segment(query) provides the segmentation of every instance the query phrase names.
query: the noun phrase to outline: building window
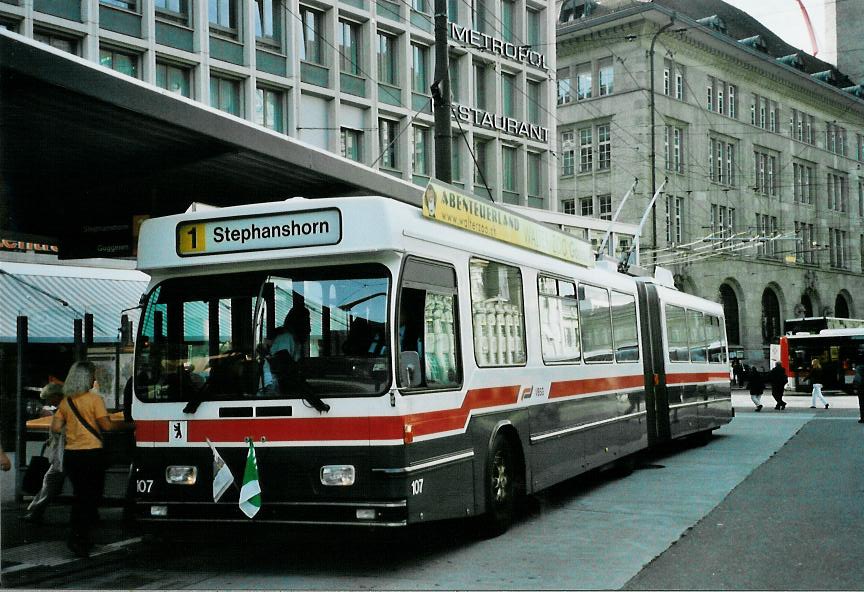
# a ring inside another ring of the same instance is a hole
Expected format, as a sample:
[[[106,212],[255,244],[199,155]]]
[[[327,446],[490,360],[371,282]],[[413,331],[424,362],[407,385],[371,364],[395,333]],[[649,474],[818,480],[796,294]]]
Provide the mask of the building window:
[[[486,68],[484,64],[480,63],[476,63],[474,66],[474,81],[475,107],[482,110],[486,109],[487,102],[486,83]]]
[[[267,88],[257,87],[255,95],[255,101],[254,122],[259,125],[280,133],[284,132],[284,93]]]
[[[380,82],[391,85],[398,85],[397,65],[396,38],[390,35],[385,34],[378,32],[377,37],[378,76]]]
[[[858,179],[858,211],[860,217],[864,217],[864,179]]]
[[[474,170],[474,185],[479,187],[485,189],[489,179],[487,161],[487,149],[489,145],[489,141],[481,138],[475,137],[474,144],[474,156],[476,160],[476,164]]]
[[[183,24],[188,24],[189,18],[189,13],[188,0],[154,0],[155,11],[157,17],[177,21]]]
[[[714,111],[714,81],[713,77],[708,77],[708,84],[706,88],[706,107],[708,111]]]
[[[736,86],[730,84],[728,87],[728,113],[729,117],[737,119],[737,90]]]
[[[227,33],[231,36],[236,37],[238,29],[238,23],[237,0],[209,0],[208,20],[211,28],[217,32]]]
[[[159,61],[156,64],[155,77],[156,85],[161,88],[191,99],[190,87],[191,89],[191,68],[180,66]]]
[[[516,172],[517,166],[517,152],[516,148],[509,146],[502,146],[502,188],[504,191],[517,192],[517,176]]]
[[[664,67],[663,78],[663,94],[667,96],[671,96],[671,66]]]
[[[806,165],[801,163],[793,162],[793,194],[795,202],[810,205],[814,204],[814,197],[815,189],[812,180],[815,179],[814,167],[811,165]]]
[[[340,140],[341,156],[357,162],[362,162],[363,158],[363,131],[342,127],[340,131],[341,136]]]
[[[450,80],[450,92],[453,101],[457,102],[461,100],[461,89],[459,73],[460,72],[459,65],[459,56],[452,53],[449,56],[448,68]]]
[[[826,122],[826,150],[838,155],[845,156],[847,155],[846,129],[831,122]]]
[[[766,214],[762,214],[756,213],[757,231],[760,241],[757,247],[757,254],[771,258],[775,257],[778,249],[775,239],[777,235],[777,217]]]
[[[536,49],[542,44],[541,11],[530,9],[527,10],[527,40],[529,45]]]
[[[848,212],[848,176],[841,174],[828,172],[827,177],[827,193],[828,209],[839,212]]]
[[[776,196],[778,193],[777,181],[778,171],[778,158],[774,155],[762,152],[758,150],[754,152],[754,168],[756,176],[754,187],[756,192],[766,196]]]
[[[134,0],[99,0],[99,3],[103,5],[119,8],[130,11],[136,11],[137,6],[137,2]]]
[[[138,56],[134,54],[108,48],[100,48],[100,65],[134,78],[138,78]]]
[[[396,144],[396,140],[398,132],[398,122],[381,118],[379,121],[379,145],[381,153],[380,166],[387,169],[398,170],[398,147]]]
[[[796,263],[814,264],[816,262],[815,251],[816,247],[815,240],[814,225],[803,222],[795,221],[795,230],[796,238],[795,243]]]
[[[848,262],[848,257],[847,232],[836,228],[829,228],[829,243],[830,263],[831,267],[842,269],[846,269],[849,267]]]
[[[527,98],[528,102],[527,111],[529,124],[530,123],[537,125],[541,124],[541,86],[539,82],[532,81],[528,80],[527,83]]]
[[[428,73],[428,61],[429,47],[416,44],[412,44],[412,89],[414,93],[429,94]]]
[[[322,37],[323,23],[323,13],[301,5],[300,10],[300,15],[302,23],[302,34],[303,42],[300,49],[300,59],[307,62],[323,65]]]
[[[684,173],[683,151],[684,133],[683,128],[672,126],[665,126],[664,135],[664,160],[666,170],[676,172],[680,174]]]
[[[487,27],[487,10],[485,4],[485,0],[469,0],[470,4],[472,19],[472,29],[480,33],[486,33]]]
[[[614,70],[612,58],[602,59],[598,64],[598,96],[605,96],[613,94],[614,90]]]
[[[709,222],[711,233],[711,240],[712,248],[717,248],[722,247],[724,241],[731,238],[735,235],[737,226],[736,208],[721,206],[712,203],[710,211],[710,218]]]
[[[584,128],[579,130],[580,154],[580,172],[590,172],[593,168],[593,147],[592,128]]]
[[[242,116],[241,89],[242,83],[237,80],[226,78],[211,74],[210,79],[210,105],[215,108],[237,116]]]
[[[576,77],[577,83],[577,100],[584,100],[592,97],[592,76],[591,63],[578,65]]]
[[[561,175],[564,176],[574,175],[575,149],[574,132],[570,130],[562,132],[561,137]]]
[[[664,59],[663,84],[663,91],[664,95],[674,97],[675,99],[684,100],[684,78],[685,72],[684,67],[668,59]]]
[[[55,48],[74,55],[79,55],[79,40],[73,37],[59,34],[52,31],[34,31],[33,38],[35,41],[43,43]]]
[[[567,214],[572,215],[576,215],[576,210],[575,199],[566,199],[561,201],[561,212]]]
[[[528,184],[527,191],[529,196],[536,197],[541,196],[541,154],[529,151],[527,154],[527,164]]]
[[[683,198],[669,195],[666,195],[666,240],[668,244],[681,244],[683,240],[682,218]]]
[[[511,0],[501,0],[500,6],[501,18],[501,35],[504,40],[510,42],[514,42],[515,38],[514,31],[514,23],[515,3]]]
[[[683,67],[679,65],[676,69],[675,82],[675,98],[679,100],[684,100],[684,71]]]
[[[451,142],[451,173],[453,181],[460,181],[463,179],[462,174],[462,157],[461,159],[462,146],[464,142],[464,136],[454,131]]]
[[[280,0],[255,0],[255,25],[256,39],[264,41],[269,43],[278,44],[278,37],[280,30]]]
[[[501,77],[502,111],[504,115],[511,118],[516,117],[516,107],[515,103],[516,99],[516,76],[512,74],[502,73]]]
[[[736,148],[735,144],[716,138],[711,138],[709,145],[709,177],[711,181],[725,185],[734,186],[736,183]]]
[[[340,70],[351,75],[360,76],[363,74],[361,66],[361,25],[350,21],[340,20],[339,25],[340,39],[339,37]]]
[[[611,163],[611,142],[610,127],[607,125],[601,125],[597,127],[598,164],[598,170],[609,170]]]
[[[412,164],[414,175],[429,176],[428,150],[429,142],[429,129],[421,126],[413,126],[413,159]]]
[[[569,68],[561,68],[557,70],[557,105],[569,104],[572,100],[572,81],[570,77],[570,72]]]
[[[423,13],[427,13],[427,5],[426,0],[412,0],[411,6],[415,11]]]
[[[597,198],[598,208],[598,217],[603,220],[611,220],[612,216],[612,211],[611,194],[607,194],[603,195],[599,195]]]
[[[579,199],[580,211],[580,215],[585,217],[589,217],[593,216],[594,212],[593,197],[584,197]]]

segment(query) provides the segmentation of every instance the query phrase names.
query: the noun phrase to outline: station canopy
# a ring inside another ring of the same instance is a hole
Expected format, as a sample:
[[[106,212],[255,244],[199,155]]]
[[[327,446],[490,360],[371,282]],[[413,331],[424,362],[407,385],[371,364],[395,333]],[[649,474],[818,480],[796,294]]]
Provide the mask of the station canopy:
[[[0,30],[0,230],[60,238],[60,257],[133,257],[137,222],[144,218],[184,212],[193,201],[222,206],[281,200],[296,196],[314,198],[347,195],[382,195],[419,206],[423,190],[410,183],[211,108],[5,30]]]
[[[117,342],[121,314],[126,314],[136,326],[139,315],[138,303],[148,284],[149,276],[136,270],[78,266],[23,263],[0,261],[0,343],[17,342],[17,316],[28,317],[28,340],[34,343],[70,343],[74,341],[74,320],[83,319],[86,312],[92,314],[94,342]]]

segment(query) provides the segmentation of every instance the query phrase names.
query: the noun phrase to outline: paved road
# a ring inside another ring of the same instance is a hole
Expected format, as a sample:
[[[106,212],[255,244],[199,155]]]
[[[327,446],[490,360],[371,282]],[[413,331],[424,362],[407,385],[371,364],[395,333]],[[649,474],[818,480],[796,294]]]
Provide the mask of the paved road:
[[[140,547],[122,565],[45,582],[45,586],[75,588],[340,589],[427,590],[683,588],[742,589],[860,588],[864,583],[864,550],[854,536],[862,531],[862,470],[864,427],[856,423],[857,415],[837,398],[830,410],[809,410],[809,401],[797,401],[784,413],[765,410],[757,415],[735,397],[740,414],[706,446],[682,445],[644,460],[640,469],[625,477],[606,473],[573,480],[537,496],[507,535],[491,540],[476,540],[469,524],[458,522],[409,530],[399,535],[338,530],[284,530],[269,538],[252,533],[215,543],[209,533],[190,544]]]

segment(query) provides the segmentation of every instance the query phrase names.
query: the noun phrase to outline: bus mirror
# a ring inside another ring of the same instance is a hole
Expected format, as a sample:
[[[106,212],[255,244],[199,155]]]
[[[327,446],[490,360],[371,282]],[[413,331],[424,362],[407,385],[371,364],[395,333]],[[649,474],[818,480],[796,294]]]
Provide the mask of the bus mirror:
[[[400,384],[404,387],[410,388],[420,386],[421,382],[420,359],[418,352],[414,351],[404,351],[400,352],[399,363],[399,370]]]

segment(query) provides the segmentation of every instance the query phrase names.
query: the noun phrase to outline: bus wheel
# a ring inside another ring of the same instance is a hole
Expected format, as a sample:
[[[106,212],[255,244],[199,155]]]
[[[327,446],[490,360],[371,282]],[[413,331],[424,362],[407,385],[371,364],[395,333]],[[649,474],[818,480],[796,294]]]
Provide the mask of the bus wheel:
[[[494,537],[506,532],[512,522],[515,505],[515,468],[514,455],[512,447],[504,436],[499,433],[494,440],[487,460],[485,480],[486,512],[482,518],[481,533],[487,537]]]

